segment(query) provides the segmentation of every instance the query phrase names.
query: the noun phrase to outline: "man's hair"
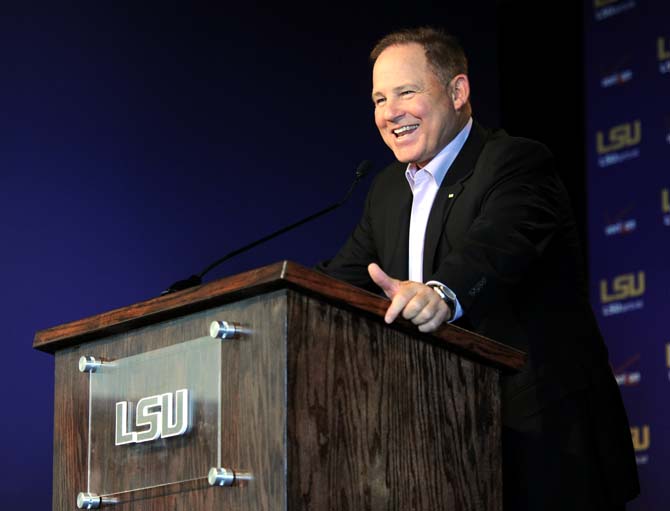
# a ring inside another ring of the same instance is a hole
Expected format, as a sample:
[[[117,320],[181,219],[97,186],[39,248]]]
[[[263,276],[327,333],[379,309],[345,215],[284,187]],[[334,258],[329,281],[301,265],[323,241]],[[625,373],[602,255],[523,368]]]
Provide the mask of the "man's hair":
[[[447,87],[453,77],[459,74],[467,74],[468,68],[467,59],[463,49],[455,37],[447,33],[443,30],[430,27],[420,27],[404,29],[390,33],[377,42],[370,54],[370,59],[373,64],[384,50],[391,46],[417,43],[423,46],[428,63],[440,81]]]

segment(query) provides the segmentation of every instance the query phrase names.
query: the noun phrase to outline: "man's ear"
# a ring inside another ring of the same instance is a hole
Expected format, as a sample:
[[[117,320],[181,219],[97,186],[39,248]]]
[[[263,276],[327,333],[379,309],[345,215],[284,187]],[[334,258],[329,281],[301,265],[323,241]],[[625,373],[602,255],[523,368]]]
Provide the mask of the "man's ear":
[[[469,102],[470,92],[469,81],[467,75],[463,74],[458,74],[450,81],[450,94],[455,110],[459,110]]]

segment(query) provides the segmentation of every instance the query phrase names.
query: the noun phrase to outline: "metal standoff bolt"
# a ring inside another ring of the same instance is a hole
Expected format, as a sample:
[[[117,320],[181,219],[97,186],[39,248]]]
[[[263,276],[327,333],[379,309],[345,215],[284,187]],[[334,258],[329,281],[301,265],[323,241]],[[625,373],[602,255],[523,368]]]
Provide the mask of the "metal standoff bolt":
[[[208,481],[211,486],[232,486],[235,481],[235,473],[231,470],[224,468],[219,468],[213,467],[209,470],[208,477]]]
[[[209,470],[208,477],[208,481],[211,486],[230,486],[237,485],[243,482],[251,481],[253,478],[252,474],[248,472],[244,472],[240,471],[236,472],[234,470],[220,467],[213,467]]]
[[[103,365],[102,361],[96,359],[92,356],[82,356],[79,360],[79,372],[87,372],[91,373],[96,372],[97,369]]]
[[[101,497],[94,493],[90,493],[80,492],[77,496],[76,504],[78,509],[96,509],[100,507],[101,503]]]
[[[210,335],[212,338],[227,339],[232,339],[241,331],[235,323],[224,321],[213,321],[210,325]]]

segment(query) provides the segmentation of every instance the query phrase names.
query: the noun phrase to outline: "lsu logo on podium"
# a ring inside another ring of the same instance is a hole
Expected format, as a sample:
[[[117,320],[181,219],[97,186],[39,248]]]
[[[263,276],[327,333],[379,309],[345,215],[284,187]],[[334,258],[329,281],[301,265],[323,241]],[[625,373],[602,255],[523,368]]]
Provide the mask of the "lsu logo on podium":
[[[646,285],[644,271],[638,271],[637,274],[633,273],[629,273],[616,276],[609,283],[607,279],[600,279],[600,299],[603,306],[602,310],[603,316],[609,316],[628,312],[644,308],[644,301],[640,298],[645,292]]]
[[[606,132],[603,130],[596,132],[596,151],[599,156],[598,163],[600,167],[606,167],[627,160],[635,158],[639,156],[639,150],[638,146],[642,139],[641,121],[639,119],[632,122],[620,124],[612,127]]]
[[[172,393],[166,393],[142,398],[138,401],[135,414],[127,401],[116,402],[116,409],[115,446],[153,441],[159,438],[167,438],[181,435],[187,432],[189,428],[189,389],[182,389]],[[128,424],[133,422],[135,427],[144,429],[131,431]]]

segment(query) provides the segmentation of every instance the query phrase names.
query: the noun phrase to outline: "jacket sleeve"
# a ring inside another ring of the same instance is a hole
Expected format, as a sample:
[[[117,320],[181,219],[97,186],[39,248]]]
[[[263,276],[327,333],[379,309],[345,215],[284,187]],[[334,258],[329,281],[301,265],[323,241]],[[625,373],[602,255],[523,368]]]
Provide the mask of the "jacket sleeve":
[[[491,307],[499,307],[528,275],[534,264],[547,250],[554,240],[557,232],[567,220],[567,194],[555,172],[553,157],[543,145],[527,142],[519,142],[520,147],[483,154],[476,171],[466,187],[476,188],[477,212],[463,232],[453,236],[451,249],[438,264],[437,270],[430,278],[444,283],[454,290],[465,313],[471,320],[488,314]],[[458,208],[449,215],[458,214]]]

